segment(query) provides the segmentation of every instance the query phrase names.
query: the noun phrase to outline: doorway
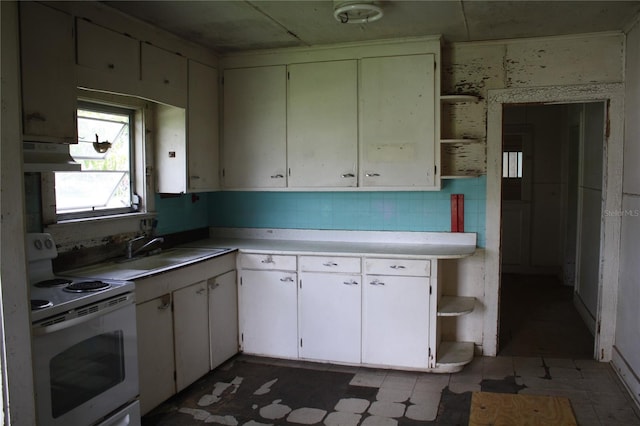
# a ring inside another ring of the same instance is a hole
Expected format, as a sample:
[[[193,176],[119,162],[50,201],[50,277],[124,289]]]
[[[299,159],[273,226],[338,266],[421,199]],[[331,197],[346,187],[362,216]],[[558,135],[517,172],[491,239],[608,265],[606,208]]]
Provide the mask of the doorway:
[[[520,356],[542,356],[562,358],[593,358],[595,323],[598,299],[602,198],[602,168],[605,133],[605,102],[600,102],[560,104],[504,104],[502,133],[501,220],[501,282],[499,338],[500,354]]]

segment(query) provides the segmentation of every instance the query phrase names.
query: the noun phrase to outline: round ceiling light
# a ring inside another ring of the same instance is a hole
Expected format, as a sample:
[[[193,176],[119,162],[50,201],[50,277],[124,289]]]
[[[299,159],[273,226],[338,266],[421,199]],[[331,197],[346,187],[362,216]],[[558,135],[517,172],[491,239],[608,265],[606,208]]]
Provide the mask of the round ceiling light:
[[[336,20],[342,23],[348,23],[357,24],[373,22],[383,17],[383,11],[379,6],[369,3],[340,2],[335,4],[334,11],[334,16]]]

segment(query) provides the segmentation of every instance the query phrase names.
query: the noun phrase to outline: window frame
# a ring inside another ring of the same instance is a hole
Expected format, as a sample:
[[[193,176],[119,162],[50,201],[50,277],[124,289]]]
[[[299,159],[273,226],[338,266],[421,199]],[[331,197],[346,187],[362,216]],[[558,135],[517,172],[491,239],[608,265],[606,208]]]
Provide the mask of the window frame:
[[[78,219],[88,219],[109,216],[116,216],[138,212],[140,208],[139,197],[136,193],[136,154],[135,143],[136,137],[135,133],[136,125],[136,110],[127,106],[105,104],[96,101],[78,100],[76,111],[83,110],[105,113],[124,115],[128,116],[129,122],[129,171],[130,207],[124,207],[97,209],[79,211],[62,213],[58,213],[57,208],[55,213],[57,222]]]
[[[115,235],[144,232],[156,216],[154,190],[155,186],[154,143],[154,133],[149,130],[153,128],[155,103],[141,98],[78,88],[77,95],[78,102],[84,101],[127,108],[135,111],[135,184],[135,194],[140,197],[138,212],[115,214],[106,216],[86,217],[75,219],[59,219],[56,214],[55,183],[54,172],[40,172],[40,219],[43,232],[51,233],[55,240],[64,245],[72,247],[80,243],[86,247],[102,244],[105,238],[111,238]]]

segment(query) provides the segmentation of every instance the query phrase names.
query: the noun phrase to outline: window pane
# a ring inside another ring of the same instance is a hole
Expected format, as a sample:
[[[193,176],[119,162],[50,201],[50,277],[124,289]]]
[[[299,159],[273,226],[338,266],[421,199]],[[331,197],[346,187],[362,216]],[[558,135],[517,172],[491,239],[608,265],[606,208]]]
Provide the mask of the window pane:
[[[518,153],[516,152],[510,152],[509,155],[509,169],[508,176],[511,177],[517,177],[518,163]]]
[[[57,214],[104,211],[110,209],[126,209],[131,207],[132,182],[131,169],[131,140],[129,132],[131,127],[131,113],[127,110],[115,110],[97,106],[95,110],[88,107],[78,109],[78,143],[70,147],[71,156],[81,165],[82,172],[56,172],[56,206]]]

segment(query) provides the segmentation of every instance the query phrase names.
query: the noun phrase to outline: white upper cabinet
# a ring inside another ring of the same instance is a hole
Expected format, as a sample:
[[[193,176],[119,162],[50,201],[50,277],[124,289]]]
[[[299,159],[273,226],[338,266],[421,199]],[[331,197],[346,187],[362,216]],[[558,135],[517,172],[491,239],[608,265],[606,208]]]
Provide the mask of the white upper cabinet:
[[[77,19],[77,58],[79,82],[79,86],[91,89],[107,90],[125,94],[138,94],[139,90],[140,70],[140,42],[128,36],[94,24],[82,19]]]
[[[357,187],[357,61],[352,60],[297,64],[288,66],[287,142],[288,178],[289,187],[303,188],[308,187]]]
[[[286,67],[278,65],[262,67],[224,70],[224,125],[223,174],[223,186],[228,189],[265,188],[285,188],[287,183],[286,174]]]
[[[435,115],[436,107],[434,54],[420,54],[415,55],[365,58],[361,60],[360,83],[360,185],[366,187],[400,188],[404,187],[427,188],[438,186],[435,170],[436,130]]]
[[[67,143],[77,143],[76,108],[76,77],[74,59],[73,17],[35,2],[20,2],[20,33],[22,77],[23,140],[33,141]]]
[[[219,142],[218,109],[218,74],[216,69],[194,61],[189,61],[188,104],[187,128],[188,184],[188,191],[193,192],[219,190]]]
[[[141,75],[142,89],[147,98],[177,106],[185,106],[187,103],[187,96],[188,62],[187,58],[147,43],[141,43]]]

